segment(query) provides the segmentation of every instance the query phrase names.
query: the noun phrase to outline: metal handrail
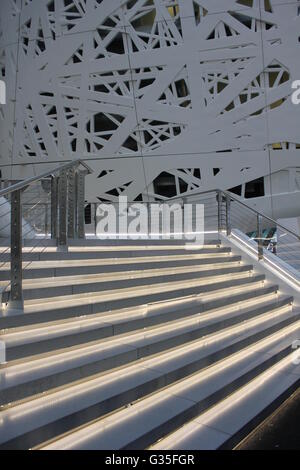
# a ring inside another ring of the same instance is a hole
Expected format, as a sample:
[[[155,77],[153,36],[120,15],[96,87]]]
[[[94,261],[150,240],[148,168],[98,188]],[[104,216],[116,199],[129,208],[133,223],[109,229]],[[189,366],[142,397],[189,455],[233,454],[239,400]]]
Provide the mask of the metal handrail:
[[[247,209],[260,216],[275,224],[275,226],[279,227],[294,236],[299,240],[300,240],[300,236],[291,230],[287,228],[270,217],[258,211],[237,198],[233,196],[230,192],[226,191],[220,191],[224,194],[231,197],[231,199],[232,199],[237,202],[241,205],[247,208]]]
[[[170,198],[169,201],[180,200],[190,198],[196,196],[213,193],[220,194],[222,194],[230,198],[244,207],[251,211],[258,216],[262,217],[273,223],[276,226],[282,229],[295,237],[299,240],[300,240],[300,236],[291,230],[287,228],[270,217],[262,213],[240,200],[231,193],[231,192],[223,190],[217,189],[212,189],[214,190],[210,190],[204,191],[191,193],[187,195],[177,196],[173,198]]]
[[[22,202],[21,198],[22,194],[33,184],[41,182],[47,178],[51,178],[51,188],[50,192],[51,202],[51,238],[56,239],[58,249],[68,251],[68,238],[85,238],[84,227],[85,180],[86,175],[92,173],[91,169],[82,159],[78,159],[71,162],[64,163],[57,167],[41,174],[16,183],[0,191],[0,197],[10,196],[7,200],[10,210],[10,292],[6,287],[2,292],[2,303],[9,305],[10,309],[23,311],[24,306],[23,297],[22,275],[23,271],[22,258],[22,242],[23,238],[22,229]]]
[[[56,167],[55,168],[40,175],[28,178],[12,185],[7,188],[0,190],[0,197],[5,196],[17,190],[21,190],[31,184],[39,181],[46,178],[53,176],[57,173],[70,169],[77,165],[82,165],[88,172],[90,175],[93,171],[82,159],[78,159],[73,161],[66,163]]]

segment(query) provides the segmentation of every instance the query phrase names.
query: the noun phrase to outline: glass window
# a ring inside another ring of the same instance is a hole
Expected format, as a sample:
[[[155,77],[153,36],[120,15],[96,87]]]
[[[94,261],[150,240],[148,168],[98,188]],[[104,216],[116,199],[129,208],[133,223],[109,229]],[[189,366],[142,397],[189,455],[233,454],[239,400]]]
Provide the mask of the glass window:
[[[257,179],[256,179],[247,183],[246,182],[245,191],[245,198],[252,198],[261,197],[265,195],[264,178],[262,177]]]
[[[242,185],[241,185],[234,187],[230,189],[229,188],[229,192],[230,192],[237,195],[241,196],[242,194]]]

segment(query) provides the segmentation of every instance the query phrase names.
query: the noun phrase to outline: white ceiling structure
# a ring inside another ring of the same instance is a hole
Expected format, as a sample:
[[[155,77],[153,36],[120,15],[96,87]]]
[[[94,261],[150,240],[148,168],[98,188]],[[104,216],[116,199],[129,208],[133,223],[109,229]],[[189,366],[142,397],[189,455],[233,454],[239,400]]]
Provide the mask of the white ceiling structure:
[[[174,182],[174,195],[216,188],[227,189],[265,176],[267,184],[266,193],[293,192],[300,189],[300,107],[291,104],[292,82],[300,78],[300,1],[294,0],[0,0],[0,77],[7,83],[7,105],[0,108],[0,163],[3,177],[23,178],[54,162],[80,158],[88,159],[95,172],[88,180],[86,197],[89,202],[101,199],[114,201],[121,193],[130,199],[152,197],[157,190],[156,183],[162,174]]]

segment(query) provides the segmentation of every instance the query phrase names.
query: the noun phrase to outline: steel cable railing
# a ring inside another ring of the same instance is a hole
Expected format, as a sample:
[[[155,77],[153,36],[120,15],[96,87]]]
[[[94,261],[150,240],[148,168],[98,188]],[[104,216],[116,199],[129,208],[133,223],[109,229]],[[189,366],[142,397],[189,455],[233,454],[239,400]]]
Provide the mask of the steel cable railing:
[[[68,249],[68,239],[77,237],[84,238],[84,181],[86,175],[92,172],[86,163],[80,160],[65,163],[47,172],[20,182],[16,182],[5,188],[0,190],[0,286],[2,297],[2,305],[5,304],[7,310],[23,310],[23,273],[35,259],[40,259],[41,255],[49,246],[49,238],[55,240],[57,248],[64,251]],[[37,256],[31,257],[34,252]]]
[[[138,215],[137,205],[142,203],[137,201],[122,205],[118,202],[103,202],[104,206],[113,207],[120,216],[116,221],[114,228],[109,228],[108,233],[101,233],[101,203],[91,203],[91,224],[85,224],[84,216],[85,212],[84,182],[85,174],[92,172],[85,163],[80,160],[59,166],[47,173],[10,186],[0,191],[0,285],[2,292],[2,301],[12,308],[22,308],[23,303],[22,288],[23,273],[49,246],[49,238],[56,240],[56,247],[61,250],[67,250],[68,239],[85,237],[85,228],[89,226],[96,237],[118,238],[131,237],[176,239],[179,234],[188,240],[187,234],[201,232],[231,236],[243,235],[255,250],[259,260],[266,259],[268,252],[286,265],[300,271],[300,237],[280,224],[249,206],[228,191],[216,190],[188,194],[163,201],[142,202],[147,214],[147,219],[134,234],[128,231],[128,223]],[[198,223],[201,212],[189,211],[188,206],[201,205],[204,209],[203,225]],[[166,213],[167,220],[161,207],[163,203],[171,211]],[[9,281],[4,277],[9,272]],[[122,234],[125,226],[127,233]],[[181,217],[180,224],[177,217]],[[37,256],[31,257],[36,252]]]
[[[276,256],[277,261],[281,263],[281,269],[284,269],[283,264],[289,271],[289,268],[300,271],[300,240],[300,236],[280,224],[271,218],[259,212],[252,207],[246,204],[236,196],[229,192],[221,190],[212,190],[204,192],[185,194],[181,196],[165,200],[141,203],[149,210],[150,206],[157,204],[165,204],[170,206],[174,204],[181,204],[184,212],[184,208],[187,204],[196,205],[202,205],[204,208],[204,230],[206,234],[210,232],[217,234],[222,233],[228,236],[241,234],[247,240],[256,251],[259,261],[270,255]],[[97,208],[100,204],[94,204],[91,210],[94,219],[92,224],[96,235],[102,235],[97,232],[97,226],[99,219],[99,213],[97,216]],[[167,234],[164,230],[163,222],[154,221],[162,239]],[[174,238],[174,224],[171,223],[168,228],[169,234],[169,238]],[[190,226],[195,226],[195,212],[194,210],[191,217],[188,221]],[[115,207],[117,212],[119,203],[109,202],[105,202],[106,205]],[[148,237],[154,237],[149,223],[148,233]],[[136,202],[129,202],[127,211],[130,212],[130,209]],[[120,232],[116,226],[116,231],[120,236]],[[299,283],[300,281],[300,273],[299,271]]]
[[[214,205],[218,208],[218,226],[215,225],[215,229],[228,235],[241,233],[248,239],[256,243],[256,248],[258,257],[261,261],[270,253],[276,257],[281,263],[281,269],[284,269],[284,263],[287,269],[292,268],[300,272],[300,236],[266,215],[260,213],[255,209],[245,203],[229,192],[220,190],[214,190],[207,192],[214,195],[216,200]],[[208,206],[205,197],[207,193],[192,194],[189,196],[184,196],[186,200],[204,204],[205,214],[210,212],[212,208]],[[205,231],[210,227],[207,224],[208,217],[205,215]],[[175,198],[172,201],[179,199]]]

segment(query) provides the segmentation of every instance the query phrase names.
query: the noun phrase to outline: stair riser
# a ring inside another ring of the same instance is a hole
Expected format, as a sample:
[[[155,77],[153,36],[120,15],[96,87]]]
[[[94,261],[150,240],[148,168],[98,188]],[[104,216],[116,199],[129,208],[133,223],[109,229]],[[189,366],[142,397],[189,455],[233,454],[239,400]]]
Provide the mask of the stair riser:
[[[193,341],[200,339],[209,334],[215,333],[220,331],[226,327],[232,326],[240,322],[232,320],[227,322],[220,322],[217,329],[216,325],[201,329],[197,328],[177,336],[171,337],[164,341],[160,341],[152,344],[143,346],[138,348],[138,358],[142,358],[147,357],[151,355],[160,353],[168,349],[174,348]],[[237,333],[237,338],[241,337],[241,333]],[[241,321],[241,317],[239,320]]]
[[[178,302],[170,307],[167,302],[165,305],[161,306],[149,305],[148,310],[149,314],[165,315],[169,316],[179,314],[176,312],[183,312],[183,316],[189,314],[189,312],[208,312],[214,306],[199,303],[196,298],[183,302]],[[51,367],[50,372],[45,375],[40,367],[36,372],[39,378],[44,377],[62,372],[66,373],[69,370],[77,367],[81,369],[88,367],[94,362],[101,363],[102,353],[91,353],[87,356],[84,356],[84,360],[81,355],[75,364],[71,357],[68,360],[64,357],[63,365],[56,365],[54,371]],[[250,291],[245,294],[240,294],[227,298],[227,303],[225,304],[222,298],[223,307],[227,307],[243,300],[254,300],[258,301],[268,295],[272,294],[274,297],[274,301],[276,301],[276,286],[254,291]],[[121,355],[107,355],[113,362],[115,357],[122,357],[122,354],[130,356],[130,361],[136,359],[136,354],[130,354],[135,350],[127,347],[128,348],[123,348],[123,351]],[[3,381],[0,380],[0,389],[4,390],[4,387],[13,387],[7,384],[7,379]],[[22,380],[13,383],[17,386],[22,384]],[[105,356],[103,360],[106,364],[108,358]],[[24,380],[28,381],[32,381],[31,377]],[[15,373],[13,374],[15,381],[16,379]],[[96,370],[93,374],[100,371]],[[140,312],[143,314],[146,312]]]
[[[0,450],[9,449],[15,450],[34,447],[58,435],[85,424],[91,421],[107,414],[129,403],[131,403],[151,393],[154,388],[159,389],[167,384],[163,379],[158,378],[124,393],[103,401],[77,412],[36,429],[21,436],[10,440],[4,444],[0,445]],[[141,435],[137,438],[130,441],[130,437],[128,437],[128,443],[120,449],[127,450],[137,450],[146,448],[167,434],[174,431],[199,414],[209,407],[214,405],[232,393],[252,379],[269,368],[279,360],[290,353],[290,347],[275,356],[268,359],[253,368],[249,367],[247,372],[221,388],[214,390],[210,395],[195,403],[191,401],[186,406],[184,410],[174,410],[166,420],[155,427]],[[112,441],[110,449],[118,449]],[[97,448],[102,450],[101,441],[99,441]]]
[[[147,262],[139,263],[132,262],[132,263],[121,264],[117,263],[104,265],[88,266],[59,267],[59,265],[54,268],[31,268],[31,266],[23,270],[23,279],[31,279],[49,277],[68,276],[81,275],[124,272],[140,270],[143,271],[150,269],[171,268],[175,268],[189,266],[198,266],[214,264],[231,263],[241,262],[241,256],[229,256],[227,257],[214,257],[213,260],[210,258],[188,259],[168,261],[161,261],[154,259]],[[10,279],[10,271],[6,270],[4,271],[0,271],[0,281]]]
[[[199,312],[206,313],[215,307],[216,302],[202,303],[195,297],[182,300],[175,302],[149,305],[145,313],[145,308],[134,310],[129,309],[128,316],[132,313],[139,313],[144,317],[146,313],[150,322],[150,316],[154,316],[158,315],[160,322],[163,314],[168,318],[179,314],[183,316]],[[53,364],[46,375],[40,367],[35,372],[35,377],[41,378],[58,373],[63,372],[67,373],[68,370],[78,367],[82,369],[89,366],[94,362],[101,362],[100,357],[102,357],[101,353],[91,353],[88,355],[80,356],[75,364],[71,357],[63,359],[63,365],[55,363],[55,369],[53,369]],[[267,288],[263,288],[232,296],[218,301],[217,307],[223,307],[227,308],[242,301],[253,301],[257,302],[262,301],[268,296],[273,296],[269,300],[277,301],[277,286],[272,286]],[[7,383],[7,378],[1,381],[1,369],[0,371],[0,389],[8,388],[13,386]],[[22,384],[23,379],[19,380],[13,372],[13,383],[17,386]],[[31,376],[24,379],[27,382],[32,380]],[[128,348],[124,349],[124,354],[128,354]],[[107,358],[105,355],[104,362]],[[113,356],[109,356],[113,360]],[[219,304],[222,300],[222,305]],[[130,352],[133,352],[131,347]]]
[[[123,323],[112,326],[104,326],[84,333],[80,333],[73,335],[57,337],[50,340],[40,341],[14,347],[7,347],[6,352],[6,360],[10,361],[19,359],[56,350],[82,344],[122,334],[132,332],[138,328],[142,329],[150,326],[145,318],[144,322],[140,321],[137,325],[134,321],[131,326],[127,323]],[[198,327],[197,323],[199,319],[198,314],[193,325],[180,329],[173,337],[162,340],[138,349],[138,357],[141,358],[153,354],[164,351],[169,348],[181,345],[219,331],[270,311],[270,306],[265,306],[240,314],[238,313],[234,316],[227,318],[216,319],[214,323]],[[160,320],[164,322],[176,320],[175,316],[170,313],[167,317],[157,318],[157,326]],[[292,300],[292,298],[275,303],[273,307],[280,307],[289,305]],[[179,318],[185,318],[192,312],[186,312],[186,316],[179,311],[181,314]],[[122,339],[125,344],[127,339]]]
[[[186,255],[190,254],[199,255],[206,255],[210,254],[213,255],[222,253],[227,254],[231,252],[230,248],[222,247],[224,248],[217,248],[189,249],[163,250],[165,249],[155,250],[148,249],[146,250],[140,250],[132,251],[134,250],[118,251],[91,251],[49,252],[23,252],[22,257],[23,261],[47,261],[64,260],[105,259],[114,257],[117,258],[129,258],[133,257],[135,258],[147,256],[159,257],[163,256]],[[1,259],[1,262],[10,262],[10,253],[4,253],[0,255]]]
[[[85,379],[93,375],[101,373],[119,367],[127,365],[137,360],[137,351],[127,351],[122,354],[96,362],[89,363],[84,366],[79,367],[49,376],[0,391],[0,404],[5,404],[20,400],[52,389],[58,387],[66,385],[79,380]],[[176,366],[173,370],[163,373],[158,383],[163,380],[163,386],[169,385],[215,363],[236,352],[264,338],[291,323],[291,318],[286,320],[254,334],[241,339],[234,338],[230,344],[223,348],[221,347],[214,352],[206,355],[198,353],[198,357],[195,361],[195,354],[191,353],[190,358],[186,360],[186,365],[178,367]],[[160,388],[155,385],[157,379],[155,379],[153,385],[152,393]]]
[[[141,450],[145,449],[163,437],[181,427],[207,409],[213,406],[252,380],[258,375],[264,372],[286,356],[292,351],[288,348],[279,354],[271,358],[260,364],[224,387],[216,391],[203,400],[190,406],[188,409],[165,421],[164,423],[141,436],[137,439],[133,440],[119,450]],[[101,443],[98,448],[100,451],[101,447]]]
[[[181,246],[184,244],[184,240],[152,239],[139,239],[141,240],[125,239],[120,240],[118,239],[103,239],[87,238],[85,239],[68,239],[68,246],[73,247],[92,247],[115,246],[119,247],[120,245],[125,246],[131,247],[132,246],[147,247],[166,246],[164,245],[170,246],[170,244],[173,246]],[[204,243],[205,246],[220,246],[221,241],[216,238],[208,239],[205,238]],[[28,247],[35,247],[37,243],[37,239],[23,239],[23,246]],[[43,239],[43,246],[56,247],[57,245],[57,241],[53,239]]]
[[[104,316],[112,315],[112,319],[117,314],[122,314],[127,313],[128,321],[132,321],[130,317],[139,315],[137,316],[144,318],[147,313],[148,318],[156,315],[173,314],[178,311],[184,311],[184,314],[189,311],[199,312],[209,310],[213,308],[221,307],[234,304],[234,303],[246,300],[256,298],[271,294],[277,295],[278,286],[261,287],[257,290],[252,289],[252,285],[250,290],[245,292],[236,293],[229,297],[228,296],[219,298],[216,300],[205,302],[203,304],[202,298],[196,295],[184,297],[180,297],[160,302],[156,302],[143,305],[139,305],[132,307],[118,309],[97,313],[92,316],[88,317],[89,319],[94,318],[94,315],[98,318],[100,314],[102,320]],[[23,325],[19,322],[23,319],[23,315],[19,316],[11,317],[11,321],[16,321],[10,328],[17,328]],[[2,318],[2,322],[6,319]],[[64,319],[61,321],[69,321]],[[57,320],[59,323],[60,319]]]
[[[54,297],[92,292],[98,292],[116,289],[144,286],[161,283],[199,279],[209,277],[248,272],[250,273],[253,268],[252,266],[238,266],[236,267],[224,268],[211,270],[204,272],[200,271],[196,272],[180,273],[164,275],[160,275],[143,278],[127,279],[96,282],[78,285],[63,286],[57,285],[54,287],[47,286],[49,287],[24,290],[24,300],[42,299],[46,297]]]
[[[32,253],[26,247],[22,259],[29,268],[24,270],[24,279],[41,280],[24,283],[25,312],[21,314],[3,309],[0,319],[0,339],[6,341],[6,364],[0,367],[0,450],[11,449],[46,448],[46,441],[54,439],[53,448],[63,448],[67,442],[75,449],[109,449],[137,450],[147,448],[217,404],[223,417],[222,401],[259,376],[281,360],[287,358],[275,378],[282,388],[288,387],[280,375],[290,378],[292,342],[300,330],[300,310],[291,297],[278,293],[278,287],[265,282],[265,275],[255,273],[252,266],[245,266],[240,257],[232,254],[232,249],[212,240],[202,248],[186,249],[182,241],[121,241],[115,240],[86,242],[74,240],[69,244],[80,248],[68,252],[51,249]],[[77,278],[78,285],[63,285],[74,279],[42,279],[49,277],[85,275],[101,273],[92,280]],[[11,278],[7,263],[4,271],[0,271],[0,281]],[[5,252],[0,259],[9,262],[10,254]],[[210,318],[202,318],[202,314],[212,311]],[[268,387],[273,397],[280,394]],[[214,374],[206,368],[216,365]],[[226,429],[225,439],[233,434]],[[71,432],[70,436],[63,439],[62,434]],[[239,410],[239,416],[244,415],[245,409]],[[229,356],[241,351],[237,358]],[[225,307],[226,312],[213,310]],[[90,426],[79,431],[78,426]],[[132,271],[143,271],[142,276]],[[49,239],[49,247],[55,242]]]
[[[114,335],[116,335],[133,332],[135,330],[152,327],[158,326],[160,324],[182,319],[186,319],[190,316],[203,314],[209,313],[210,308],[207,309],[205,304],[200,304],[199,306],[195,305],[193,308],[185,309],[184,308],[172,311],[167,312],[163,312],[154,316],[150,317],[145,316],[144,318],[136,320],[125,322],[127,323],[114,324]],[[268,307],[257,306],[257,308],[253,310],[253,315],[255,315],[259,312],[264,312],[268,310]],[[286,300],[277,302],[274,298],[274,305],[279,306],[289,305],[287,304],[292,301],[291,297],[290,300]],[[225,316],[224,316],[222,321],[221,318],[219,322],[226,321]],[[229,304],[233,306],[234,308],[234,304]]]
[[[242,302],[251,299],[256,296],[259,298],[262,296],[267,295],[273,293],[277,294],[278,290],[278,286],[262,287],[261,286],[255,290],[249,290],[249,292],[242,292],[238,294],[233,294],[231,298],[226,296],[211,300],[207,300],[201,305],[203,306],[201,311],[203,312],[218,308],[225,307],[228,305],[238,302]]]
[[[221,445],[216,446],[215,450],[221,450],[219,451],[228,450],[235,450],[235,447],[243,441],[253,431],[257,428],[276,411],[279,410],[280,406],[287,400],[296,392],[297,392],[300,386],[300,379],[295,381],[291,381],[292,385],[286,389],[268,406],[260,412],[251,420],[237,432],[228,439]]]
[[[115,300],[110,300],[96,301],[93,303],[76,306],[66,306],[52,310],[38,311],[34,313],[27,313],[16,317],[10,316],[0,318],[0,329],[10,328],[16,326],[23,326],[37,323],[41,323],[76,317],[79,316],[99,313],[111,310],[133,307],[141,304],[145,305],[153,302],[168,301],[170,297],[175,298],[194,295],[199,295],[203,293],[213,292],[218,290],[244,286],[254,283],[263,283],[265,275],[257,275],[259,276],[248,277],[220,282],[216,284],[203,285],[187,288],[178,288],[164,292],[145,295],[145,292],[141,293],[129,298],[123,298],[120,292],[120,298]]]

